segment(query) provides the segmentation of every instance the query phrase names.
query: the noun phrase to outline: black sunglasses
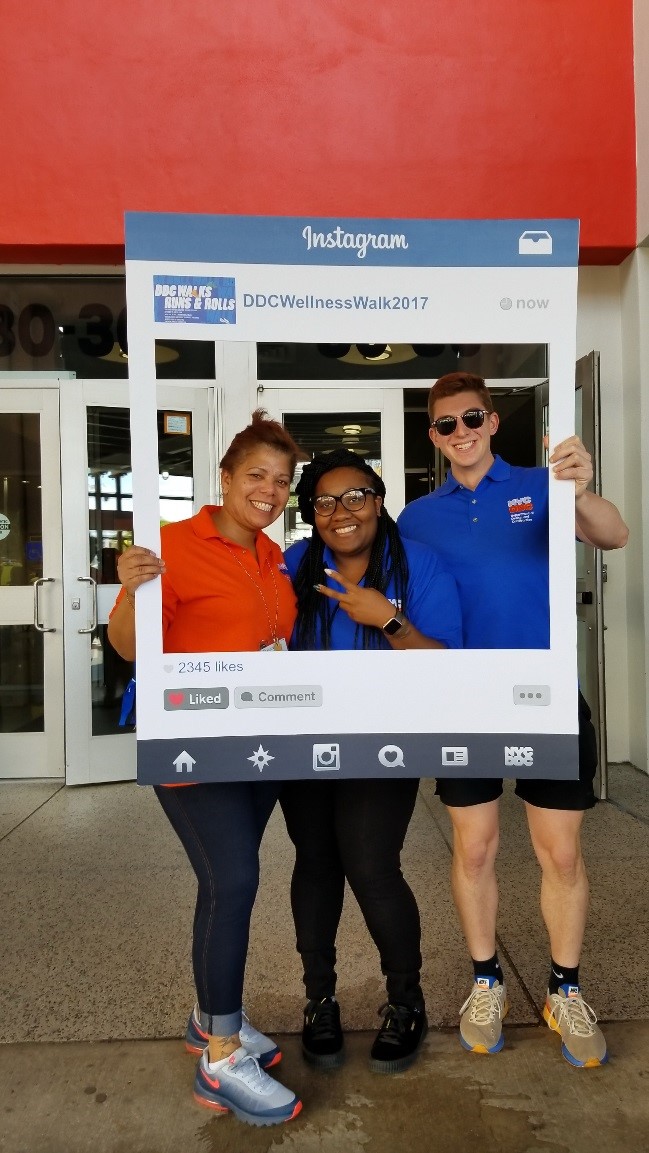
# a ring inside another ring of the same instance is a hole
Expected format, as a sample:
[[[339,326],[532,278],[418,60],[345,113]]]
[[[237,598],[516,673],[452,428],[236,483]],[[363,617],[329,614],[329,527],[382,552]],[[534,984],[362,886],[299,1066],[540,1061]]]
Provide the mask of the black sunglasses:
[[[312,503],[315,512],[322,516],[327,517],[333,514],[339,501],[347,511],[358,511],[364,507],[367,495],[376,495],[375,490],[368,488],[352,488],[337,496],[330,494],[322,494],[313,498]]]
[[[432,425],[441,436],[448,436],[455,432],[459,418],[467,428],[474,430],[483,426],[485,415],[490,415],[489,410],[479,409],[470,409],[461,414],[460,418],[453,416],[449,416],[441,417],[431,422]]]

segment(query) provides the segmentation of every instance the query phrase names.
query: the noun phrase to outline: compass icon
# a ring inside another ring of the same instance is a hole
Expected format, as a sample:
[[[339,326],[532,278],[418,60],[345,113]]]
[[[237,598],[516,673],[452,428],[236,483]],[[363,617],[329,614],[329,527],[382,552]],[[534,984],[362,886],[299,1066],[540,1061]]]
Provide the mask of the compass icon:
[[[247,758],[257,769],[258,767],[260,774],[267,766],[275,758],[266,751],[260,742],[259,748],[251,755]]]

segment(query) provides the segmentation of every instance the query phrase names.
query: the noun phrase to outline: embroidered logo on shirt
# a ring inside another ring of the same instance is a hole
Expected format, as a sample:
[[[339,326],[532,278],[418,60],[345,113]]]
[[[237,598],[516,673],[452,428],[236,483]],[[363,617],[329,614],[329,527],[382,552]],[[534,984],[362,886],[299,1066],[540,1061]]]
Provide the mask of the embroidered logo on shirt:
[[[512,499],[508,501],[508,508],[510,515],[511,522],[516,523],[527,522],[533,519],[534,508],[531,496],[523,496]]]

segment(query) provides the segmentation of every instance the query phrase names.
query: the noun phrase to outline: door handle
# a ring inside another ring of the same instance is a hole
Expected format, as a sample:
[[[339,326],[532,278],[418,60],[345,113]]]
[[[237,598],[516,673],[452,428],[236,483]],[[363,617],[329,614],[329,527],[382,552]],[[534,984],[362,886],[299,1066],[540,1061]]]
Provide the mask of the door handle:
[[[95,580],[89,576],[81,576],[77,578],[78,582],[88,583],[91,587],[92,593],[92,620],[88,627],[78,629],[78,634],[88,634],[94,632],[97,625],[97,585]]]
[[[40,600],[39,593],[40,587],[46,583],[53,583],[55,578],[38,578],[34,583],[34,618],[33,622],[36,630],[43,633],[56,631],[55,627],[46,627],[40,619]]]

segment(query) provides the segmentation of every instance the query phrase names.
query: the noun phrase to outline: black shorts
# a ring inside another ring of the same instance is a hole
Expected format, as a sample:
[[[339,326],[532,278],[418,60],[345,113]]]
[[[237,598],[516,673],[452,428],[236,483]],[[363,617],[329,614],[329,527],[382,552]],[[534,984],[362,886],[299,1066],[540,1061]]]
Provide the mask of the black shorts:
[[[578,704],[579,740],[579,780],[529,779],[517,779],[515,793],[533,806],[550,809],[582,811],[593,807],[597,802],[593,787],[597,766],[597,747],[595,730],[591,720],[590,708],[580,692]],[[503,794],[503,780],[494,778],[437,778],[435,791],[445,805],[453,807],[467,807],[496,800]]]

